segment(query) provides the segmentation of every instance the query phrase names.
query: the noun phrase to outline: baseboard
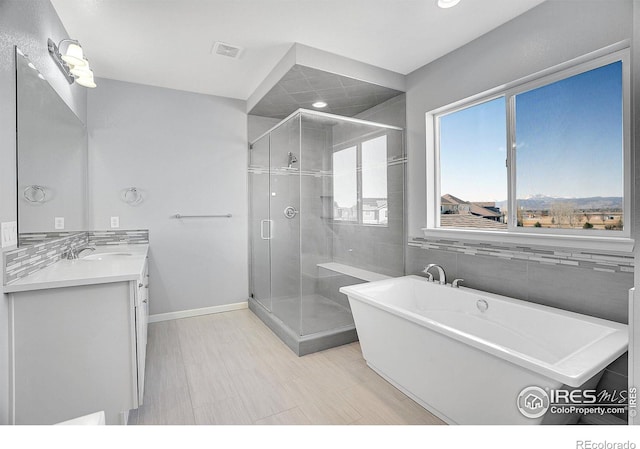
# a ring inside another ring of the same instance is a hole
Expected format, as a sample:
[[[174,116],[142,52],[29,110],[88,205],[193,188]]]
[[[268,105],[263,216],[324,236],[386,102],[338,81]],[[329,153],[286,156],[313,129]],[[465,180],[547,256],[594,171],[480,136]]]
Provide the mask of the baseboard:
[[[185,318],[204,315],[231,311],[235,310],[246,309],[248,306],[248,301],[235,303],[209,307],[194,309],[151,315],[149,317],[149,323]]]

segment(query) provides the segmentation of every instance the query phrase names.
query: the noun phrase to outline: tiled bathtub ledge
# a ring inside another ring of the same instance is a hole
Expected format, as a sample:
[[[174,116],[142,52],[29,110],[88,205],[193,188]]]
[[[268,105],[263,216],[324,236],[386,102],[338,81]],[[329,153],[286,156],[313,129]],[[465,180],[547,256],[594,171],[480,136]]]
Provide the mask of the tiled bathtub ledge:
[[[613,272],[634,272],[634,260],[633,256],[599,253],[588,251],[583,252],[564,250],[555,250],[551,248],[535,248],[523,246],[494,245],[485,243],[456,241],[452,240],[436,240],[420,238],[411,238],[408,243],[409,246],[427,249],[481,256],[495,257],[510,260],[522,260],[544,264],[571,266],[592,269],[596,271]]]

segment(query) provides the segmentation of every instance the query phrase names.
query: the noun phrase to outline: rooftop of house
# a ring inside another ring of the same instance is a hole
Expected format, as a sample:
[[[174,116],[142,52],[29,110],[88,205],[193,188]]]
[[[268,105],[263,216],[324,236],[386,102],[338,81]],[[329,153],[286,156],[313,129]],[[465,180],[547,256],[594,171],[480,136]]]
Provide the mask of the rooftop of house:
[[[369,198],[363,198],[363,209],[369,210],[386,209],[387,207],[387,199]]]
[[[457,214],[444,214],[440,216],[441,223],[441,227],[466,228],[479,228],[502,229],[507,229],[507,224],[498,222],[469,214],[465,214],[461,215]]]
[[[493,217],[498,218],[502,216],[502,214],[493,210],[481,206],[476,203],[470,203],[470,214],[477,215],[483,217]]]
[[[469,204],[468,202],[454,196],[450,194],[444,194],[446,195],[442,195],[441,200],[442,204],[458,205],[461,204]]]
[[[441,197],[441,204],[453,206],[458,205],[468,205],[470,214],[482,217],[494,218],[498,218],[502,216],[501,213],[487,208],[491,207],[495,207],[495,202],[468,202],[450,194],[446,194]]]

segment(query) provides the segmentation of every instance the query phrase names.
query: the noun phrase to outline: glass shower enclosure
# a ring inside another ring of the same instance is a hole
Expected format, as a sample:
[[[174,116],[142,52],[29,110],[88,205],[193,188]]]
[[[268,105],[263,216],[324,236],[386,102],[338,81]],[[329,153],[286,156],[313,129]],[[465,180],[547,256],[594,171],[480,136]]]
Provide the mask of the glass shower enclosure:
[[[250,308],[295,352],[300,355],[355,341],[357,336],[347,297],[338,292],[339,287],[392,276],[401,276],[404,272],[404,185],[405,159],[402,128],[302,109],[288,117],[250,144],[249,157]]]

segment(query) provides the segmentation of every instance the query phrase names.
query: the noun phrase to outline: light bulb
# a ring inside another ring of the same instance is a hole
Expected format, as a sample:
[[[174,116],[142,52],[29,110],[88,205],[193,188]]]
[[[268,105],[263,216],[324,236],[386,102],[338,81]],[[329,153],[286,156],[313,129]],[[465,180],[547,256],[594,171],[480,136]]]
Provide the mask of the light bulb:
[[[71,66],[70,71],[71,74],[78,78],[79,77],[86,76],[90,74],[91,70],[88,65],[84,66]]]
[[[94,88],[98,85],[95,84],[93,73],[90,69],[82,73],[75,81],[78,84],[84,87],[90,88]]]
[[[66,53],[60,57],[66,62],[74,66],[85,66],[89,63],[84,58],[82,47],[76,44],[69,44]]]

